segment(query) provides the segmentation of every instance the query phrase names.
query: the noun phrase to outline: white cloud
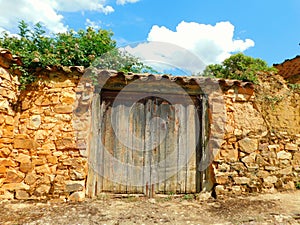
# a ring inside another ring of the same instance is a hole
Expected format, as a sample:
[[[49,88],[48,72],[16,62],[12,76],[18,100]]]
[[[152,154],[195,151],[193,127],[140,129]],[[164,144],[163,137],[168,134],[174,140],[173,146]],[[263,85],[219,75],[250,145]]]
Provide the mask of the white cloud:
[[[229,22],[218,22],[215,26],[203,24],[192,22],[188,23],[186,22],[182,22],[176,27],[176,31],[172,31],[165,27],[153,26],[151,30],[148,35],[148,41],[155,41],[168,42],[182,47],[195,53],[199,57],[206,63],[220,63],[232,53],[234,52],[243,51],[249,48],[254,46],[254,41],[247,39],[245,41],[241,40],[234,40],[234,26]]]
[[[59,11],[69,12],[86,11],[98,11],[107,14],[114,12],[114,8],[108,5],[104,5],[106,4],[106,0],[88,0],[90,1],[82,0],[56,0],[54,1],[50,1],[53,7]]]
[[[63,16],[57,13],[55,9],[49,3],[49,1],[29,0],[12,0],[8,1],[4,0],[0,0],[1,9],[0,10],[0,19],[2,28],[6,30],[11,30],[17,27],[19,21],[23,20],[34,23],[41,22],[52,32],[61,32],[65,31],[67,27],[62,23]]]
[[[235,52],[245,51],[247,49],[254,46],[254,42],[250,39],[242,40],[234,40],[234,26],[229,22],[220,22],[213,26],[205,24],[201,24],[193,22],[182,22],[176,27],[176,31],[173,31],[163,26],[154,25],[150,31],[147,40],[150,42],[165,42],[181,48],[197,56],[199,61],[200,61],[207,65],[221,62]],[[178,65],[189,65],[188,68],[194,68],[198,67],[198,71],[203,69],[201,66],[195,65],[191,67],[191,59],[180,54],[176,56],[170,51],[168,52],[171,54],[165,55],[164,59],[168,58]],[[150,57],[148,52],[152,50],[148,47],[146,52],[145,47],[137,46],[137,49],[130,48],[126,49],[130,52],[142,58]],[[152,54],[159,54],[165,49],[157,49],[160,51],[156,52],[154,51],[158,50],[154,48]]]
[[[88,0],[90,1],[82,0],[19,0],[0,0],[1,7],[0,12],[1,29],[9,31],[16,29],[19,21],[23,20],[27,22],[32,23],[42,22],[50,31],[55,33],[62,32],[66,31],[68,27],[63,23],[63,17],[60,12],[74,12],[95,11],[107,14],[114,12],[114,10],[112,6],[106,4],[107,0]]]
[[[119,5],[125,5],[127,3],[135,3],[141,0],[118,0],[115,2]]]
[[[96,30],[100,29],[101,27],[101,21],[91,21],[90,19],[86,19],[85,26],[86,24],[86,28],[91,27],[95,29]]]

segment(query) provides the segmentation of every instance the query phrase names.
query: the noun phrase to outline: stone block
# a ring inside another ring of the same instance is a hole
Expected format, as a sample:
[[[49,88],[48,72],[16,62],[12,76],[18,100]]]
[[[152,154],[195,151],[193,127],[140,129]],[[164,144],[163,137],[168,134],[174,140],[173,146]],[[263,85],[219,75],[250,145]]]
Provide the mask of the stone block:
[[[7,112],[9,111],[10,107],[9,101],[6,99],[1,99],[0,102],[0,111],[8,113]]]
[[[24,181],[26,184],[31,185],[35,183],[38,178],[38,176],[34,173],[28,173],[25,178]]]
[[[293,181],[288,181],[287,183],[283,185],[283,189],[286,190],[295,190],[296,189],[295,184]]]
[[[229,179],[228,175],[225,173],[220,173],[216,175],[215,178],[217,184],[219,184],[223,185],[228,183]]]
[[[245,102],[249,101],[249,100],[251,96],[252,95],[240,94],[236,94],[236,101],[241,102]]]
[[[61,92],[61,88],[74,87],[77,85],[72,81],[68,79],[63,80],[59,79],[61,80],[57,80],[54,78],[52,78],[51,81],[46,83],[47,86],[50,87],[58,89],[60,89]]]
[[[11,152],[11,150],[9,148],[3,147],[0,146],[0,157],[7,157]]]
[[[7,190],[1,188],[0,191],[0,199],[3,199],[10,200],[14,199],[14,193]]]
[[[78,150],[80,151],[80,156],[82,157],[86,157],[84,158],[88,157],[88,153],[87,153],[86,149],[80,149],[82,150]]]
[[[300,173],[300,165],[295,165],[294,168],[295,172]]]
[[[0,165],[8,167],[16,167],[17,165],[17,163],[11,159],[7,158],[0,158]]]
[[[274,189],[274,184],[265,182],[263,183],[263,187],[264,189],[263,190],[268,193],[270,193],[270,189],[271,191],[272,192],[273,192],[275,188]]]
[[[248,171],[253,173],[254,172],[258,171],[259,169],[259,165],[255,164],[251,164],[253,165],[250,165],[247,167]]]
[[[14,125],[14,118],[11,116],[7,116],[5,119],[6,126],[7,125]],[[5,130],[5,127],[4,128]]]
[[[9,125],[10,126],[6,125],[8,126],[3,126],[5,127],[1,130],[0,131],[0,137],[5,138],[10,138],[14,136],[14,127]]]
[[[15,141],[14,140],[13,138],[0,138],[0,145],[1,143],[4,144],[11,144]]]
[[[16,199],[23,200],[27,200],[29,197],[29,195],[27,191],[23,190],[17,190],[15,196]]]
[[[269,176],[263,179],[265,183],[269,183],[273,184],[277,182],[278,178],[275,176]]]
[[[7,171],[5,183],[18,183],[22,182],[25,177],[25,176],[26,175],[21,172],[11,169]]]
[[[56,156],[48,156],[47,158],[47,162],[50,164],[57,164],[58,162],[58,160]]]
[[[67,92],[62,92],[61,94],[60,101],[61,103],[66,104],[73,104],[75,100],[76,96],[74,92],[73,93]]]
[[[77,146],[74,139],[72,138],[63,138],[61,139],[60,139],[56,141],[55,142],[56,148],[59,150],[64,150],[77,148]]]
[[[270,164],[265,160],[263,156],[259,154],[257,154],[256,157],[255,162],[261,167],[268,165]]]
[[[11,191],[22,190],[30,190],[30,186],[24,183],[8,183],[10,184],[5,184],[0,188]]]
[[[9,81],[11,81],[11,76],[9,72],[5,69],[2,67],[2,64],[0,67],[0,77]],[[9,65],[10,67],[10,64]]]
[[[72,116],[68,114],[56,114],[55,117],[56,119],[66,122],[70,122],[72,120]]]
[[[277,153],[277,159],[282,160],[287,160],[285,159],[290,160],[292,159],[292,154],[288,152],[284,151],[281,151]]]
[[[215,188],[215,192],[217,196],[224,195],[226,193],[224,185],[217,185]]]
[[[287,175],[292,174],[293,168],[292,166],[285,168],[278,171],[278,174],[285,175]]]
[[[54,153],[53,151],[53,156],[59,157],[63,155],[63,152],[61,151],[55,151]]]
[[[238,159],[238,150],[233,148],[225,148],[227,149],[222,149],[220,150],[218,155],[215,158],[215,160],[223,160],[227,162],[236,162]]]
[[[285,150],[293,151],[297,151],[298,149],[298,145],[296,144],[291,143],[287,143],[285,146]]]
[[[232,186],[232,193],[236,195],[238,195],[242,194],[242,190],[240,186]]]
[[[24,111],[30,108],[30,102],[25,100],[26,101],[22,101],[21,106],[22,110]]]
[[[48,98],[48,97],[41,95],[41,96],[37,98],[37,99],[34,103],[36,104],[34,105],[41,106],[47,106],[53,104]]]
[[[4,124],[5,120],[5,115],[4,114],[0,114],[0,124]]]
[[[35,156],[36,157],[32,157],[32,163],[36,166],[38,166],[45,165],[47,162],[46,158],[42,156],[43,157],[39,157]]]
[[[30,117],[29,122],[27,126],[28,129],[36,130],[40,127],[41,123],[41,116],[39,115],[34,115]]]
[[[261,170],[257,172],[256,175],[256,176],[260,178],[264,178],[268,177],[270,173],[269,172],[264,170]]]
[[[85,171],[81,170],[71,170],[70,172],[70,176],[72,180],[84,180],[86,178],[86,174]]]
[[[250,178],[246,177],[234,177],[234,180],[235,184],[249,184],[251,180]]]
[[[31,157],[28,155],[21,153],[16,157],[15,161],[22,163],[25,163],[30,162]]]
[[[239,141],[238,142],[240,150],[247,153],[251,153],[257,150],[258,148],[258,140],[256,139],[251,139],[246,137],[246,138],[243,139]]]
[[[229,165],[225,163],[221,163],[223,164],[219,164],[218,167],[218,171],[223,172],[229,172],[230,170],[230,165]]]
[[[53,143],[45,143],[47,144],[43,144],[41,148],[41,149],[48,150],[55,150],[55,144]]]
[[[46,174],[50,174],[51,172],[51,171],[48,165],[43,165],[41,166],[37,166],[35,169],[36,173],[40,174],[41,173]]]
[[[245,171],[247,169],[244,164],[245,163],[240,162],[236,162],[231,164],[231,168],[236,171]]]
[[[300,162],[300,152],[295,152],[293,155],[293,160]]]
[[[83,192],[75,192],[71,194],[68,198],[69,201],[74,202],[80,202],[84,201],[85,197],[85,193]]]
[[[7,168],[4,166],[0,164],[0,174],[4,174],[7,172]],[[2,175],[0,175],[0,176],[1,176]]]
[[[276,152],[280,151],[280,145],[276,144],[272,145],[268,145],[268,149],[271,151],[275,151]]]
[[[31,139],[27,138],[25,139],[15,138],[14,141],[14,148],[19,149],[31,149],[35,147],[34,141]]]
[[[49,135],[49,131],[45,130],[37,130],[35,134],[35,140],[45,140]]]
[[[251,154],[247,156],[242,158],[241,160],[247,167],[247,168],[254,164],[256,164],[256,158],[257,154],[253,152],[252,154],[251,152]]]
[[[46,184],[43,184],[39,186],[35,189],[34,194],[35,195],[39,197],[41,196],[45,196],[48,195],[51,188],[51,186]]]
[[[56,174],[57,168],[59,166],[55,165],[52,165],[54,166],[50,166],[51,174]]]
[[[69,114],[73,112],[73,106],[71,105],[56,105],[53,109],[55,113],[62,114]]]
[[[57,113],[56,115],[55,113],[55,118],[51,116],[45,116],[43,119],[44,123],[48,124],[51,123],[49,124],[53,123],[56,123],[57,121],[57,117],[56,119]],[[57,114],[59,115],[60,115],[62,114]],[[62,115],[64,115],[63,113]]]
[[[52,151],[48,149],[41,149],[43,148],[37,150],[37,155],[41,156],[39,155],[45,155],[45,156],[53,154],[52,153]]]
[[[274,166],[265,166],[265,170],[270,171],[275,171],[279,169],[278,167]]]
[[[23,162],[20,164],[20,168],[19,168],[21,172],[26,173],[31,172],[34,168],[33,164],[31,163],[33,162],[28,161],[30,162]]]

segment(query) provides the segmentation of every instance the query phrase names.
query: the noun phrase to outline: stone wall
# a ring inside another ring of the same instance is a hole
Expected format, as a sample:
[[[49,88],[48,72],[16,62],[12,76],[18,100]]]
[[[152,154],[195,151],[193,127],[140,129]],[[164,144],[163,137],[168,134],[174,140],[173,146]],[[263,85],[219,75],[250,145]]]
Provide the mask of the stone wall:
[[[11,155],[15,154],[14,141],[13,136],[17,132],[16,127],[18,123],[16,117],[16,113],[14,109],[18,99],[18,85],[19,87],[18,76],[15,74],[11,73],[10,69],[11,63],[19,61],[19,59],[15,58],[7,51],[0,49],[0,129],[0,194],[0,198],[14,198],[13,192],[10,192],[12,184],[11,183],[19,182],[20,178],[17,176],[18,172],[14,169],[18,166],[15,160],[11,159]]]
[[[41,71],[37,74],[43,80],[21,92],[19,98],[21,103],[20,111],[17,115],[19,121],[18,128],[19,133],[14,136],[14,147],[18,153],[16,161],[20,163],[20,170],[25,176],[23,182],[30,187],[23,198],[42,197],[63,198],[75,199],[83,198],[85,194],[85,182],[87,174],[87,161],[85,149],[87,133],[88,128],[83,120],[80,129],[75,128],[73,123],[76,119],[76,115],[73,112],[77,95],[78,94],[77,85],[82,73],[77,71],[69,72],[53,69],[50,71]]]
[[[83,70],[79,67],[58,68],[44,69],[35,73],[39,80],[25,90],[19,91],[18,77],[11,67],[11,63],[18,63],[18,59],[13,57],[8,51],[2,51],[0,57],[0,199],[43,199],[47,198],[65,200],[81,200],[85,197],[86,180],[88,168],[88,160],[90,115],[91,85],[80,81],[83,75]],[[242,88],[237,85],[223,89],[225,105],[218,100],[209,104],[215,109],[226,107],[226,125],[224,131],[224,138],[220,149],[214,149],[216,154],[210,171],[215,190],[218,195],[227,195],[254,192],[273,192],[279,190],[295,189],[295,184],[300,181],[300,106],[299,94],[295,93],[284,92],[284,101],[275,101],[266,108],[264,102],[258,101],[261,97],[270,97],[256,91],[251,87]],[[211,125],[212,136],[220,138],[220,128],[218,124],[222,119],[216,124]],[[219,118],[218,110],[213,110],[216,114],[211,116]],[[279,90],[286,90],[279,86]],[[278,99],[271,95],[273,100]]]
[[[252,192],[274,192],[282,190],[291,190],[295,189],[295,184],[300,181],[300,118],[299,95],[296,93],[291,93],[280,102],[276,102],[266,108],[264,104],[271,104],[268,102],[261,102],[257,100],[265,93],[258,94],[257,91],[252,94],[246,90],[231,89],[223,93],[226,102],[227,120],[226,125],[225,142],[222,146],[213,164],[215,177],[215,190],[218,195],[234,195]]]
[[[0,198],[11,199],[40,199],[49,198],[65,200],[80,200],[84,198],[85,194],[85,182],[87,174],[87,155],[86,150],[88,131],[88,114],[76,127],[73,122],[78,119],[73,110],[81,93],[78,83],[83,73],[79,67],[70,68],[66,71],[62,69],[41,70],[35,75],[40,78],[36,83],[19,92],[18,89],[17,76],[14,76],[9,69],[5,68],[0,68],[1,83],[0,116],[1,131],[0,140]],[[90,113],[87,109],[84,113]]]

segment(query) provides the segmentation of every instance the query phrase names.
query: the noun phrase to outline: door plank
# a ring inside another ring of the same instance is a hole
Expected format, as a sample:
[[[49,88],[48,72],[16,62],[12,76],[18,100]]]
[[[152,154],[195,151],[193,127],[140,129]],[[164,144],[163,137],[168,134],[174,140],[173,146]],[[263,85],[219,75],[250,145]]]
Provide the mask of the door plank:
[[[196,132],[196,109],[194,105],[188,105],[187,108],[187,163],[187,179],[186,184],[187,188],[186,192],[189,193],[195,193],[196,191],[196,185],[195,181],[196,177],[196,136],[194,135],[198,135]]]
[[[185,193],[186,191],[186,147],[187,149],[186,140],[186,132],[187,134],[186,125],[186,107],[180,104],[176,104],[177,112],[177,119],[179,128],[178,149],[177,168],[178,172],[177,181],[177,192],[180,193]]]
[[[152,151],[151,153],[152,146],[151,127],[151,123],[150,123],[152,115],[152,106],[153,104],[151,99],[150,98],[147,102],[146,100],[145,109],[145,139],[144,158],[144,191],[146,195],[149,195],[149,188],[151,185],[151,163]]]

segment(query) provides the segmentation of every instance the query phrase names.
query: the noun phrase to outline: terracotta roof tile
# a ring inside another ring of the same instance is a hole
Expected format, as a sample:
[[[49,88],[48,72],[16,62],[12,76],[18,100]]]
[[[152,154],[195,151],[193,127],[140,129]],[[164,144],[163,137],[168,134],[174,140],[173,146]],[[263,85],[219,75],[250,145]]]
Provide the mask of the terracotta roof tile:
[[[234,86],[253,89],[254,88],[254,84],[250,82],[244,82],[239,80],[235,80],[221,79],[207,77],[197,76],[177,76],[165,74],[133,74],[131,73],[127,74],[122,72],[118,72],[113,70],[100,70],[99,72],[101,77],[105,79],[109,78],[113,80],[128,81],[136,80],[138,79],[144,81],[158,81],[164,79],[162,78],[167,79],[180,85],[196,85],[198,86],[202,84],[217,83],[221,86],[224,87],[232,87]]]
[[[4,68],[8,68],[10,67],[12,63],[16,63],[17,65],[21,65],[22,63],[21,58],[17,56],[13,55],[12,54],[9,50],[1,48],[0,49],[0,65],[4,67]]]

